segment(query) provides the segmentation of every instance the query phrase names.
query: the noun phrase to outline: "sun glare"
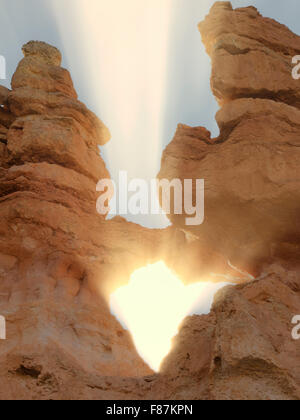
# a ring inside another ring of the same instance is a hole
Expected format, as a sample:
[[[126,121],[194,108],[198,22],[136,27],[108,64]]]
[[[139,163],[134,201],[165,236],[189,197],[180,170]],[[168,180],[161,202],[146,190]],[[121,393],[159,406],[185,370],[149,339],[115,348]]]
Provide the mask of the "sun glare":
[[[153,179],[160,170],[161,152],[165,141],[164,134],[165,121],[164,113],[168,80],[168,63],[173,5],[172,0],[129,0],[125,1],[115,0],[72,0],[70,8],[72,27],[69,28],[65,18],[65,9],[62,0],[53,0],[53,6],[61,37],[67,53],[67,59],[79,88],[83,86],[82,93],[88,96],[88,106],[96,112],[110,129],[113,138],[102,149],[102,154],[105,160],[112,179],[118,181],[119,170],[126,170],[130,179],[137,178],[148,180]],[[126,218],[149,227],[166,227],[170,223],[165,216],[147,216],[139,215],[133,218],[129,213]]]
[[[172,339],[178,332],[178,327],[186,316],[193,313],[209,313],[214,294],[227,283],[216,284],[201,282],[187,286],[162,262],[158,262],[135,271],[132,275],[128,285],[120,288],[111,295],[110,304],[112,312],[131,333],[138,352],[154,371],[158,371],[162,361],[172,348]]]

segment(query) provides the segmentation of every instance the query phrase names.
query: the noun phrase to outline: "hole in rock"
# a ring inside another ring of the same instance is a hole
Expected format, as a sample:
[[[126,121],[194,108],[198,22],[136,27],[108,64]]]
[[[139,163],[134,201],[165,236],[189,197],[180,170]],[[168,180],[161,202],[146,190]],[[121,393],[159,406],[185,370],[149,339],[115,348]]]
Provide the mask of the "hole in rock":
[[[158,262],[135,271],[131,276],[129,284],[118,289],[110,295],[110,307],[112,312],[118,319],[125,329],[129,329],[138,352],[154,371],[158,371],[163,360],[171,350],[173,337],[178,333],[178,329],[185,316],[196,314],[206,314],[210,312],[215,293],[229,283],[213,283],[204,281],[186,286],[163,262]]]
[[[35,368],[33,367],[29,368],[24,366],[25,365],[21,365],[16,371],[16,373],[22,376],[29,376],[33,378],[37,379],[41,373],[41,368],[39,367]]]

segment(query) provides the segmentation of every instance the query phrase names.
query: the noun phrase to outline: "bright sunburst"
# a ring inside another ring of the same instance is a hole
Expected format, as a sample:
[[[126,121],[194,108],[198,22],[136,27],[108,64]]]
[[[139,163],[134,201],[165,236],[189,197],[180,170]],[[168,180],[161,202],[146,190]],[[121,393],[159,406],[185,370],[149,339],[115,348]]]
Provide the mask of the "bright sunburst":
[[[171,349],[172,339],[178,332],[178,328],[184,317],[192,313],[208,313],[210,309],[215,292],[227,283],[215,284],[203,282],[185,286],[162,261],[142,268],[134,272],[128,285],[120,288],[111,295],[111,310],[132,334],[137,350],[144,359],[154,370],[158,371],[162,361]]]

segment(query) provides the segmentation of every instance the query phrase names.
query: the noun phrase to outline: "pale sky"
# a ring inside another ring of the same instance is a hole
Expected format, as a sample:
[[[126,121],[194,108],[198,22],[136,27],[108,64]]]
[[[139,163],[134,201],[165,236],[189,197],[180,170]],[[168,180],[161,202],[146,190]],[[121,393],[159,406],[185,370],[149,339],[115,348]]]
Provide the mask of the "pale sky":
[[[5,56],[7,63],[7,75],[9,79],[22,56],[21,46],[30,40],[41,40],[57,46],[62,52],[64,59],[62,64],[70,70],[80,99],[101,118],[112,132],[112,141],[101,150],[106,161],[112,177],[117,180],[119,170],[127,170],[130,177],[149,179],[155,177],[159,169],[162,151],[172,138],[179,122],[193,126],[204,126],[217,136],[218,132],[214,117],[218,108],[209,88],[210,61],[203,47],[197,25],[206,15],[214,1],[209,0],[0,0],[1,9],[0,22],[1,33],[0,44],[0,55]],[[300,33],[299,0],[258,0],[254,1],[236,0],[232,1],[233,7],[256,6],[263,15],[274,18],[290,27],[295,33]],[[128,218],[149,227],[166,226],[166,218],[146,216],[133,216]],[[9,87],[9,80],[1,82]]]

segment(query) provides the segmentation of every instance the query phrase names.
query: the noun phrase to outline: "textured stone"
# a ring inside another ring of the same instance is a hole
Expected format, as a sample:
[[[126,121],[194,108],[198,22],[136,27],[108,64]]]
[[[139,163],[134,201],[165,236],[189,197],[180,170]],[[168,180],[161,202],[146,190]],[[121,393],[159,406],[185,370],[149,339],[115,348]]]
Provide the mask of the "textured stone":
[[[84,137],[89,144],[98,145],[96,144],[103,145],[110,139],[110,135],[109,131],[103,123],[98,119],[94,113],[87,109],[85,105],[73,98],[68,97],[60,93],[49,93],[39,89],[27,88],[20,88],[10,94],[8,99],[10,111],[17,117],[22,117],[35,115],[46,116],[56,116],[72,118],[80,124],[82,128],[82,132],[86,131]]]
[[[299,146],[300,130],[299,121],[300,115],[295,98],[299,95],[300,84],[294,81],[291,75],[291,57],[300,47],[299,38],[282,25],[263,17],[253,8],[247,8],[234,10],[226,3],[216,3],[200,28],[203,39],[212,58],[212,90],[221,101],[222,107],[216,117],[220,130],[220,136],[214,140],[205,128],[195,128],[179,125],[174,138],[164,152],[159,178],[205,179],[205,222],[197,228],[188,228],[203,244],[221,254],[235,265],[257,275],[266,261],[271,261],[274,255],[284,254],[296,264],[300,257],[299,250],[300,228],[299,219],[300,201]],[[258,50],[252,46],[254,40],[272,56],[266,54],[268,67],[260,56],[256,56]],[[247,48],[244,53],[237,50],[236,36],[241,37]],[[177,226],[183,226],[185,218],[171,214],[171,221]],[[281,68],[275,65],[272,60],[285,61],[285,72],[281,74]],[[288,257],[284,249],[288,243],[294,250]],[[279,80],[289,89],[284,92]],[[263,89],[269,89],[265,95]],[[273,68],[273,73],[267,70]]]
[[[0,122],[1,126],[3,126],[8,129],[15,120],[15,116],[6,108],[2,107],[0,107]]]
[[[12,79],[12,86],[13,90],[24,87],[29,87],[35,89],[40,89],[46,92],[52,93],[59,92],[76,99],[77,95],[75,91],[71,77],[68,71],[58,66],[46,64],[46,63],[37,61],[34,57],[29,56],[24,58],[20,63]]]
[[[5,87],[0,85],[0,105],[7,105],[7,102],[8,96],[10,92],[10,90]]]
[[[221,106],[216,118],[220,129],[220,137],[213,139],[205,128],[179,125],[173,140],[164,152],[159,178],[205,178],[206,219],[202,226],[184,228],[197,238],[194,242],[200,248],[213,249],[242,269],[255,275],[256,279],[234,287],[230,286],[218,292],[210,315],[192,317],[185,320],[174,342],[172,351],[162,365],[160,377],[156,379],[150,393],[151,399],[162,395],[167,399],[248,400],[300,400],[300,371],[298,342],[292,339],[292,318],[300,312],[299,252],[300,234],[299,228],[300,188],[299,170],[300,156],[298,151],[300,134],[299,119],[299,86],[291,77],[291,57],[299,53],[300,39],[285,27],[270,19],[264,18],[252,7],[234,10],[229,2],[217,2],[212,8],[208,17],[199,26],[206,48],[212,59],[212,89]],[[174,225],[183,229],[183,218],[176,215],[170,215]],[[213,259],[210,265],[220,264],[221,259]]]
[[[277,266],[273,266],[258,280],[235,287],[229,286],[218,293],[210,315],[187,318],[174,342],[172,353],[166,359],[162,367],[163,376],[156,386],[165,392],[165,397],[175,399],[246,400],[300,400],[300,368],[298,343],[291,338],[292,325],[291,321],[295,314],[300,312],[300,289],[299,272],[289,272]],[[157,395],[154,388],[153,399]]]
[[[96,182],[102,178],[110,178],[106,169],[103,161],[99,156],[99,150],[95,147],[89,147],[85,142],[86,135],[78,123],[73,118],[61,116],[54,117],[42,116],[30,116],[22,118],[18,118],[10,128],[7,138],[8,140],[8,148],[12,163],[41,162],[56,163],[74,170],[88,176]]]
[[[137,354],[130,336],[110,313],[105,294],[117,286],[109,282],[115,273],[119,282],[127,281],[132,271],[154,258],[153,242],[160,239],[159,233],[149,231],[143,238],[142,249],[140,238],[146,230],[118,219],[108,222],[96,212],[96,183],[103,178],[110,178],[97,146],[109,140],[109,132],[102,122],[77,99],[69,74],[60,68],[61,55],[57,50],[45,44],[33,42],[24,47],[25,58],[19,66],[13,78],[12,91],[7,92],[7,108],[1,108],[0,125],[0,161],[0,314],[6,316],[8,336],[6,341],[1,342],[0,363],[2,387],[0,398],[48,399],[54,396],[63,399],[68,374],[72,379],[80,370],[83,375],[133,377],[151,374],[151,370]],[[135,244],[128,250],[127,240]],[[35,395],[34,384],[40,389]],[[26,391],[25,383],[31,384]]]
[[[38,41],[30,41],[21,48],[25,57],[31,57],[37,61],[44,63],[48,65],[59,66],[61,65],[62,57],[60,51],[55,47],[48,44],[44,42]]]
[[[203,41],[212,60],[212,72],[211,83],[213,92],[221,104],[228,101],[242,97],[266,98],[280,101],[299,107],[300,103],[300,86],[297,80],[292,79],[292,57],[300,54],[300,38],[291,32],[286,26],[282,25],[271,19],[262,17],[255,7],[238,8],[234,10],[224,2],[217,2],[212,8],[209,15],[199,26]]]

